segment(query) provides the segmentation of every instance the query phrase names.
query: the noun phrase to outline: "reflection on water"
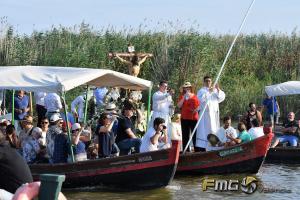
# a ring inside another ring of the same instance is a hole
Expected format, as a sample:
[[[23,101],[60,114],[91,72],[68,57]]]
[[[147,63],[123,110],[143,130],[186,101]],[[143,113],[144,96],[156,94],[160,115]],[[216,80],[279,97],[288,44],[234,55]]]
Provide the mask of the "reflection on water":
[[[78,190],[68,191],[64,191],[64,193],[68,199],[80,200],[97,199],[112,199],[116,200],[127,199],[131,200],[143,199],[147,200],[162,199],[171,200],[184,199],[188,200],[201,199],[244,199],[281,199],[285,198],[294,199],[299,199],[300,191],[300,165],[280,165],[264,164],[259,173],[254,176],[265,188],[278,189],[276,190],[282,189],[291,190],[291,193],[261,193],[257,191],[253,194],[246,194],[242,192],[216,192],[210,189],[206,191],[202,191],[202,181],[204,178],[229,179],[236,179],[240,180],[246,176],[252,174],[243,174],[237,175],[235,174],[223,176],[219,175],[201,176],[182,176],[176,177],[168,187],[160,189],[142,191],[130,192],[104,191],[101,189],[87,189],[79,191]]]

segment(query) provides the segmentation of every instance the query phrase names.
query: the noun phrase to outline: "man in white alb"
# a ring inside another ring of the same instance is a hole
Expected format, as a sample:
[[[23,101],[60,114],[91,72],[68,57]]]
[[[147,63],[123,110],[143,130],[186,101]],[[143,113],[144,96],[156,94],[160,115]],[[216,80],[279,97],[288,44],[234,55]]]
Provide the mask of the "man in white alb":
[[[205,151],[208,147],[207,135],[211,133],[216,133],[219,128],[220,128],[219,109],[219,103],[221,103],[225,98],[225,93],[220,89],[219,85],[216,85],[215,88],[212,88],[212,80],[210,76],[205,76],[203,80],[204,82],[204,87],[203,87],[198,91],[197,96],[200,101],[200,112],[199,118],[203,111],[206,103],[207,103],[207,107],[202,117],[200,120],[198,128],[197,127],[196,147],[198,147],[200,151]]]

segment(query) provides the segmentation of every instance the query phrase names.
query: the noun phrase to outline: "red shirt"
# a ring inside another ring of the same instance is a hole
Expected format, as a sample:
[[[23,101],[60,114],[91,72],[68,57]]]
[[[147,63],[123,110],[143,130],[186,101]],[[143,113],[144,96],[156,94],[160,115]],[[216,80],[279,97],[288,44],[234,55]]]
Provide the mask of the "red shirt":
[[[181,108],[181,117],[182,119],[191,120],[198,120],[198,112],[192,112],[199,107],[200,103],[196,95],[191,96],[188,100],[184,100],[184,101]],[[182,95],[179,98],[179,102],[183,97],[184,99],[184,95]]]

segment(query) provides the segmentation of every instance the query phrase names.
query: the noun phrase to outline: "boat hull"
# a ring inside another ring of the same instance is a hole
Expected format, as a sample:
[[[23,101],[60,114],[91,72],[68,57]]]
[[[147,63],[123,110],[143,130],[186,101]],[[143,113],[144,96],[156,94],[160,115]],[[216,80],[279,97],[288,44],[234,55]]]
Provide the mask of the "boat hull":
[[[179,160],[178,166],[176,174],[215,174],[238,173],[257,173],[259,170],[265,158],[271,142],[273,135],[272,133],[268,133],[268,134],[255,140],[225,149],[215,151],[203,152],[181,154]]]
[[[172,148],[164,150],[142,153],[125,156],[95,160],[91,160],[74,163],[51,164],[39,164],[31,165],[30,168],[34,179],[38,180],[40,174],[48,173],[55,174],[65,174],[66,179],[62,186],[65,188],[73,188],[94,186],[113,187],[120,189],[141,189],[155,188],[165,186],[172,180],[176,170],[179,156],[179,142],[173,140],[172,144]]]
[[[270,148],[266,157],[265,163],[272,163],[277,164],[275,163],[290,164],[300,164],[300,148],[298,147],[278,147],[274,148]]]

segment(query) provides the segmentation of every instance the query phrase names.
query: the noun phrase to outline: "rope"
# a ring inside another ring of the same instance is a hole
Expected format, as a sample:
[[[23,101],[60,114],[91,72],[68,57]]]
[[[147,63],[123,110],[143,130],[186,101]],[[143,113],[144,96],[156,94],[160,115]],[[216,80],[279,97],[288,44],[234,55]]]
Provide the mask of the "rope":
[[[226,63],[228,58],[230,55],[233,47],[243,27],[248,15],[249,14],[251,9],[254,4],[255,0],[252,0],[252,1],[247,11],[239,28],[238,32],[237,32],[235,37],[231,44],[231,45],[227,53],[222,65],[215,81],[213,85],[213,87],[214,89],[219,80]],[[194,129],[186,146],[184,149],[183,154],[184,154],[189,146],[190,143],[196,131],[201,119],[203,118],[203,116],[208,104],[208,101],[206,101],[205,105],[203,110],[201,111],[200,116]]]

